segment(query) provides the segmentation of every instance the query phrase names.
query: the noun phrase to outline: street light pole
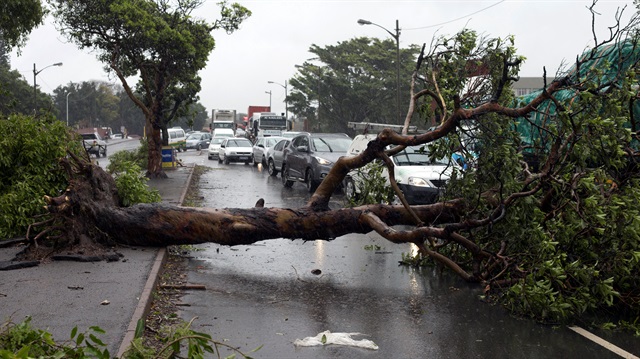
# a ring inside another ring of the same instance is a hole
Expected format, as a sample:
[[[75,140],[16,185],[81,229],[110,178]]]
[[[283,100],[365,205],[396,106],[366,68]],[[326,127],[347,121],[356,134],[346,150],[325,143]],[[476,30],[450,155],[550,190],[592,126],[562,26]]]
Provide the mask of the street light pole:
[[[401,117],[400,108],[400,52],[399,39],[400,35],[399,20],[396,20],[395,34],[380,25],[371,22],[371,21],[360,19],[356,22],[361,25],[373,25],[378,27],[384,30],[388,33],[395,39],[396,43],[396,109],[398,120],[400,124],[404,122]]]
[[[287,81],[285,79],[284,85],[281,84],[273,81],[268,81],[269,84],[275,84],[280,86],[284,88],[285,92],[285,100],[284,98],[285,105],[285,110],[287,120],[288,118],[288,105],[287,101],[288,93],[287,85]]]
[[[69,125],[69,98],[70,92],[68,92],[66,96],[66,120],[67,128]]]
[[[272,100],[272,91],[265,91],[265,93],[269,94],[269,107],[271,110]]]
[[[39,70],[36,70],[36,66],[35,62],[33,65],[34,83],[34,110],[36,109],[37,95],[37,93],[36,76],[41,72],[47,68],[54,66],[62,66],[62,62],[58,62],[47,66]]]

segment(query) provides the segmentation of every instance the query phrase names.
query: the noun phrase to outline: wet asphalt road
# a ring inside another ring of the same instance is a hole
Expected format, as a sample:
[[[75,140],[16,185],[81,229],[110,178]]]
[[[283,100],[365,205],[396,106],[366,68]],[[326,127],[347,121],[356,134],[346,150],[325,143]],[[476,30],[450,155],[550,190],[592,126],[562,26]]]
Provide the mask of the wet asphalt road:
[[[188,261],[188,282],[206,285],[206,291],[190,291],[183,297],[180,316],[187,321],[195,317],[194,329],[208,333],[223,343],[248,351],[262,345],[261,349],[252,355],[257,358],[619,358],[621,357],[564,327],[556,328],[510,317],[502,308],[488,305],[480,300],[481,288],[468,284],[447,272],[432,268],[414,269],[397,265],[402,254],[412,251],[411,246],[389,243],[375,233],[364,235],[348,235],[329,241],[294,241],[279,239],[260,242],[249,246],[226,247],[213,244],[199,246]],[[241,164],[224,165],[207,159],[206,153],[190,151],[177,155],[186,163],[194,163],[211,167],[202,177],[199,185],[205,206],[218,208],[233,207],[252,207],[259,198],[265,198],[265,207],[300,207],[310,198],[303,184],[297,183],[290,189],[283,188],[279,176],[275,178],[253,166]],[[326,330],[337,332],[357,332],[379,345],[378,350],[333,345],[320,347],[295,347],[292,341],[317,334]],[[596,334],[636,355],[640,354],[640,340],[629,335],[600,332]],[[344,205],[344,197],[337,193],[331,203],[332,209]]]

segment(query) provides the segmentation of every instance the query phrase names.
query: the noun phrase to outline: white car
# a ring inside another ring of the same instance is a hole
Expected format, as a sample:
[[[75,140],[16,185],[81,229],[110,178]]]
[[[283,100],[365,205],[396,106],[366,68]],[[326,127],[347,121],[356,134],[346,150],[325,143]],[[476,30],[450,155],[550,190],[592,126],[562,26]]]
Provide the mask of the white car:
[[[224,139],[220,145],[218,162],[228,164],[232,162],[243,162],[247,164],[251,163],[253,147],[252,143],[248,139],[229,137]]]
[[[219,158],[219,152],[221,143],[224,141],[225,137],[213,137],[210,141],[210,143],[208,147],[208,159],[210,160]]]
[[[409,204],[430,204],[437,201],[450,177],[454,167],[459,168],[455,161],[444,159],[431,159],[425,146],[410,146],[391,158],[394,164],[395,179]],[[345,193],[349,198],[357,198],[361,193],[362,181],[366,180],[368,167],[366,166],[360,169],[350,172],[345,178],[343,185]],[[377,136],[371,135],[359,135],[355,137],[348,151],[349,156],[357,155],[366,149],[367,143]],[[380,174],[388,181],[388,172],[385,166]]]
[[[252,157],[253,155],[253,165],[257,166],[258,163],[262,163],[263,166],[267,167],[267,153],[268,149],[273,147],[276,143],[283,139],[282,137],[273,136],[271,137],[261,137],[257,138],[253,146]]]

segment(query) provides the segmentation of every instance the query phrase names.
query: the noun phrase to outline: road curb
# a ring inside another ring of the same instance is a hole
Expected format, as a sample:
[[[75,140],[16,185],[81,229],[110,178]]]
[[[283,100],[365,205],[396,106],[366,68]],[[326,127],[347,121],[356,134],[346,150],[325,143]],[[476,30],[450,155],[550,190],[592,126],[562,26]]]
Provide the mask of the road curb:
[[[135,333],[139,320],[147,317],[152,302],[151,297],[156,286],[162,269],[166,261],[166,255],[167,251],[164,247],[159,249],[146,282],[140,295],[139,301],[119,347],[117,357],[121,358],[130,346],[135,337]],[[193,172],[195,166],[188,166],[189,170],[185,186],[179,198],[180,206],[183,203],[191,183]]]
[[[122,357],[134,339],[137,326],[139,320],[145,318],[148,314],[152,302],[151,297],[157,283],[159,275],[166,260],[166,248],[160,248],[157,254],[142,292],[140,296],[138,304],[133,314],[118,351],[117,356],[118,358]]]

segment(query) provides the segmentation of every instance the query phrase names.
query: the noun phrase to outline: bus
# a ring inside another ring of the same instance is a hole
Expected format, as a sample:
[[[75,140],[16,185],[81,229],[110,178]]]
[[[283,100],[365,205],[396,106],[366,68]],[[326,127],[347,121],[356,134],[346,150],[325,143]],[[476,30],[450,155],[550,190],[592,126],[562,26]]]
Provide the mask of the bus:
[[[290,128],[289,122],[285,116],[281,116],[271,113],[255,113],[250,122],[251,129],[249,132],[253,138],[259,137],[280,136]]]

